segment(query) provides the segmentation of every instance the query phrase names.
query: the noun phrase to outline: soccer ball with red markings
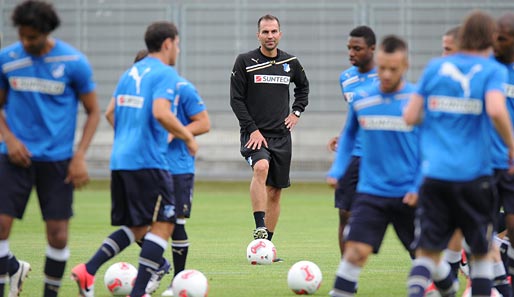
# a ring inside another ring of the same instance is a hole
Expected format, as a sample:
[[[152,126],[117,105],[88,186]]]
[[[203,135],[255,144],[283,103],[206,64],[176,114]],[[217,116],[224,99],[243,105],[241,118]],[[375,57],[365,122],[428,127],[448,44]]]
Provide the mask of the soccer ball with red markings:
[[[305,295],[314,294],[318,290],[321,285],[322,281],[322,275],[321,271],[318,266],[314,263],[309,261],[300,261],[296,263],[289,269],[287,283],[288,281],[288,286],[295,294],[300,295]]]
[[[207,279],[204,274],[197,270],[190,269],[188,270],[184,270],[177,274],[174,278],[172,284],[172,289],[175,296],[182,297],[208,297],[208,283]]]
[[[276,249],[273,243],[266,239],[256,239],[251,242],[247,247],[247,260],[253,265],[257,265],[257,264],[261,265],[272,264],[274,259],[276,258]]]
[[[134,266],[129,263],[125,262],[119,262],[110,266],[105,273],[104,278],[104,283],[108,291],[114,296],[127,296],[131,291],[134,285],[135,280],[137,276],[137,270]]]

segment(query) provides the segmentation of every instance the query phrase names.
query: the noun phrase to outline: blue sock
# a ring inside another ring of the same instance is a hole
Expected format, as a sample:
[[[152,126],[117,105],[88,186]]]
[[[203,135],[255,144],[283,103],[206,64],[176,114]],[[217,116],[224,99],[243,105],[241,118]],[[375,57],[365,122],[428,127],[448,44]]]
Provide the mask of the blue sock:
[[[61,285],[62,278],[65,270],[66,263],[70,255],[69,249],[66,247],[63,249],[58,249],[48,246],[46,253],[46,260],[44,270],[45,275],[44,284],[44,297],[57,297],[58,292]]]
[[[152,233],[148,233],[145,237],[142,248],[140,252],[138,274],[134,286],[130,295],[132,297],[140,297],[144,295],[147,284],[150,279],[152,272],[157,270],[160,267],[163,254],[167,246],[167,241]]]
[[[359,276],[362,270],[362,268],[352,264],[346,260],[344,258],[340,263],[337,271],[333,289],[331,292],[332,296],[336,297],[339,296],[354,296],[356,289],[358,281]]]
[[[90,274],[95,275],[98,270],[100,266],[112,258],[131,244],[134,240],[134,235],[130,229],[124,226],[119,229],[107,237],[102,244],[95,254],[86,264],[86,269]]]
[[[442,296],[454,296],[457,292],[457,288],[454,284],[456,279],[454,276],[449,263],[445,261],[441,261],[436,267],[432,275],[433,280],[435,285],[441,293]]]
[[[501,293],[503,297],[512,297],[511,286],[507,278],[507,277],[503,263],[504,262],[498,262],[493,264],[493,269],[494,275],[493,286]]]
[[[479,295],[488,296],[491,294],[493,274],[493,265],[492,261],[488,260],[477,260],[471,262],[470,276],[471,280],[472,288],[472,296]]]
[[[8,260],[10,255],[9,251],[9,247],[8,240],[0,240],[0,297],[4,297],[4,291],[5,285],[8,280]]]
[[[431,281],[431,276],[436,267],[435,263],[429,258],[425,257],[421,257],[416,259],[412,262],[412,267],[408,279],[407,283],[408,289],[408,297],[422,297],[425,295],[425,291]]]
[[[185,228],[184,222],[180,224],[180,220],[177,220],[172,236],[172,244],[171,242],[172,251],[174,274],[175,276],[179,273],[185,269],[186,259],[187,261],[188,249],[189,245],[188,238]]]

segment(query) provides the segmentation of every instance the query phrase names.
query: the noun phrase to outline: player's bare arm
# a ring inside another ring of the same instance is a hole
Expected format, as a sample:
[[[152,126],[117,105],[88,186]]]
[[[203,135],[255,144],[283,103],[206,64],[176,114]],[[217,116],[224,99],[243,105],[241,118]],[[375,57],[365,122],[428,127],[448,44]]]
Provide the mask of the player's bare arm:
[[[101,112],[98,103],[96,93],[95,91],[80,95],[80,99],[87,115],[86,121],[84,125],[82,136],[77,148],[68,168],[68,174],[65,180],[67,183],[71,182],[75,188],[80,188],[89,182],[89,177],[85,160],[85,155],[88,149],[100,120],[100,116]]]
[[[154,100],[152,108],[153,115],[162,126],[176,137],[182,139],[186,144],[188,148],[191,155],[195,155],[198,149],[198,145],[192,133],[185,128],[176,117],[171,110],[171,102],[164,98],[159,98]]]
[[[7,147],[8,155],[10,161],[19,166],[25,167],[29,167],[31,164],[31,153],[26,147],[11,131],[6,122],[4,114],[0,111],[0,132],[5,142]],[[5,90],[0,90],[0,109],[5,105],[6,99],[6,94]]]
[[[111,99],[107,107],[104,115],[107,120],[111,126],[112,127],[114,127],[114,115],[115,103],[114,98],[111,98]]]
[[[403,113],[403,117],[405,121],[408,125],[415,125],[421,122],[422,121],[423,99],[420,95],[416,94],[413,94],[409,102],[405,108]]]
[[[488,115],[491,119],[496,129],[502,138],[504,142],[508,148],[510,164],[509,165],[509,172],[514,175],[514,163],[511,161],[514,160],[514,138],[511,124],[510,116],[506,107],[506,99],[504,94],[500,91],[491,91],[486,94],[486,110]]]

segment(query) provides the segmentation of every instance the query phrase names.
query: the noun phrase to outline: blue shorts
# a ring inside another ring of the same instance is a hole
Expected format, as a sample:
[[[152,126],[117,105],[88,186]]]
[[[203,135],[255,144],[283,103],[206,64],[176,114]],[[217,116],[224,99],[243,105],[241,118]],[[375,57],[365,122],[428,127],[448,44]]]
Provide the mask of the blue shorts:
[[[150,225],[154,222],[166,222],[175,223],[176,218],[175,201],[173,194],[173,185],[171,177],[168,171],[156,169],[132,170],[113,170],[111,173],[111,224],[114,226],[123,226],[133,227]]]
[[[359,177],[360,160],[361,158],[357,156],[352,156],[349,164],[347,169],[345,173],[338,181],[337,187],[335,191],[335,207],[343,210],[350,211],[352,205],[356,194],[357,185]]]
[[[492,241],[494,221],[496,217],[498,196],[491,176],[484,176],[468,182],[452,182],[426,178],[421,186],[416,217],[416,237],[414,245],[427,250],[440,251],[445,249],[456,228],[460,228],[470,249],[472,254],[484,254],[488,252]]]
[[[20,219],[22,218],[33,187],[35,186],[42,214],[43,220],[68,220],[73,214],[72,208],[73,196],[73,185],[64,183],[68,170],[69,160],[50,162],[33,161],[30,167],[26,168],[14,165],[9,160],[6,154],[0,154],[0,213],[4,214]]]
[[[251,167],[258,161],[264,159],[268,160],[269,164],[269,168],[266,185],[278,188],[286,188],[290,186],[290,169],[292,154],[292,143],[290,134],[282,137],[265,137],[268,147],[263,146],[259,149],[253,150],[246,147],[245,146],[251,136],[248,134],[241,134],[240,141],[241,142],[240,153]]]
[[[494,175],[494,180],[497,190],[499,198],[499,206],[503,205],[503,208],[506,214],[514,214],[514,175],[509,174],[506,170],[495,170]]]
[[[194,178],[194,174],[172,174],[175,201],[177,217],[182,218],[180,217],[190,218],[193,196]]]
[[[352,241],[364,243],[371,245],[374,253],[378,253],[380,247],[389,223],[392,224],[398,237],[406,249],[410,251],[411,245],[414,238],[414,227],[415,209],[403,203],[403,197],[394,198],[384,197],[360,193],[356,193],[355,200],[352,209],[352,213],[345,231],[345,241]]]

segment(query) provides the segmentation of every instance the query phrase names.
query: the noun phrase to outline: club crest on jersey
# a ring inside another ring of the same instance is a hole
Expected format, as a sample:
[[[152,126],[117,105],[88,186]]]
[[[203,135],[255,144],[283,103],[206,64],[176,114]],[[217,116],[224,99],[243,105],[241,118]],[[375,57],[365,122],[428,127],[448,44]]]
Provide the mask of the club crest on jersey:
[[[174,216],[175,214],[175,206],[173,205],[165,205],[164,208],[164,215],[168,218],[170,218]]]
[[[59,64],[55,66],[54,66],[51,72],[52,72],[52,76],[57,79],[58,78],[62,77],[64,75],[65,65],[66,64]]]
[[[291,69],[290,70],[290,65],[288,63],[284,63],[283,66],[284,71],[287,73],[289,73]]]

